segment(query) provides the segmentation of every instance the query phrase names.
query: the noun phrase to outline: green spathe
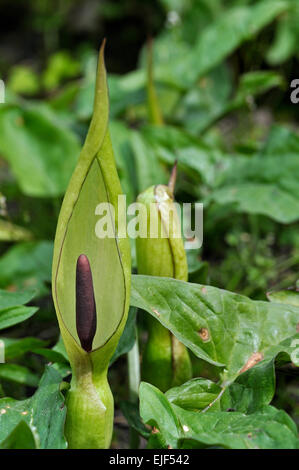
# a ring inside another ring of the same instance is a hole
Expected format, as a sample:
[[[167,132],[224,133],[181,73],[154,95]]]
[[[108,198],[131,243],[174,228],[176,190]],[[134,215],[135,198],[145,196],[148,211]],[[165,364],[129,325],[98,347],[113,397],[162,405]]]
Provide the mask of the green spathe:
[[[128,312],[130,293],[130,250],[127,238],[100,238],[96,236],[95,227],[97,220],[95,213],[98,203],[109,202],[114,206],[116,215],[115,234],[121,228],[117,226],[117,202],[121,189],[116,169],[108,127],[109,104],[104,59],[104,43],[100,52],[98,67],[93,115],[87,137],[67,190],[60,213],[55,240],[52,276],[53,295],[57,316],[63,339],[73,371],[71,388],[67,396],[68,413],[66,423],[66,434],[70,448],[106,448],[110,445],[113,423],[113,398],[107,380],[107,371],[110,359],[115,349],[125,324]],[[81,254],[86,255],[90,263],[97,314],[97,326],[90,353],[81,348],[76,326],[76,263]],[[111,295],[112,289],[118,295]]]
[[[187,281],[188,273],[187,261],[181,232],[180,221],[174,203],[173,193],[176,175],[176,165],[173,170],[169,185],[157,185],[149,188],[138,196],[138,202],[143,204],[146,208],[147,212],[147,234],[146,238],[137,237],[136,242],[136,249],[138,269],[139,274],[145,274],[153,276],[170,277]],[[147,317],[148,339],[142,361],[142,371],[143,379],[157,386],[160,390],[165,391],[172,387],[183,383],[192,377],[192,368],[190,358],[186,347],[173,335],[156,320],[151,317]],[[151,237],[151,230],[153,223],[152,217],[156,218],[157,232],[158,238]]]

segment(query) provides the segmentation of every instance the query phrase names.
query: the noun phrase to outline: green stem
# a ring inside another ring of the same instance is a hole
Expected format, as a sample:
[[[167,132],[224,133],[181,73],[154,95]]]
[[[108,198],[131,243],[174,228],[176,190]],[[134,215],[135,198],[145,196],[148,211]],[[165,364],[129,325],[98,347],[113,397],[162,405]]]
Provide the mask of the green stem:
[[[138,403],[139,390],[140,380],[140,361],[139,354],[138,335],[138,331],[136,326],[135,331],[136,339],[133,348],[127,353],[128,365],[129,391],[129,398],[132,403]],[[138,449],[140,441],[139,435],[137,431],[131,427],[130,430],[130,449]]]
[[[66,405],[68,410],[65,429],[66,436],[69,444],[69,448],[76,449],[102,449],[109,448],[111,442],[113,427],[113,397],[105,375],[103,375],[101,382],[93,383],[91,371],[84,376],[80,378],[80,382],[71,385],[71,388],[67,395]]]
[[[140,378],[140,360],[139,355],[138,334],[137,327],[135,327],[136,339],[133,348],[129,351],[127,356],[128,358],[129,385],[130,401],[134,402],[138,401],[139,392]]]

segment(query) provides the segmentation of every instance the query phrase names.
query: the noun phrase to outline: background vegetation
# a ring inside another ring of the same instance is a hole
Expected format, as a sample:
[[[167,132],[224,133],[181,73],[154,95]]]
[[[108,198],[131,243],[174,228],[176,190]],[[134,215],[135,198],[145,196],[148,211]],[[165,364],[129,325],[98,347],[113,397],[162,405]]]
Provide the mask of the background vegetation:
[[[130,204],[140,192],[153,184],[167,182],[170,168],[178,160],[177,202],[204,202],[204,242],[201,250],[188,251],[189,281],[231,290],[258,300],[266,300],[266,292],[295,286],[298,275],[299,257],[299,137],[297,129],[298,107],[290,102],[290,83],[298,70],[299,10],[297,0],[143,0],[112,1],[104,0],[51,0],[9,2],[2,0],[0,6],[0,76],[6,84],[6,104],[0,104],[0,328],[6,350],[6,363],[0,365],[0,396],[19,400],[19,413],[35,407],[38,416],[41,400],[49,398],[46,392],[47,382],[59,384],[61,375],[50,378],[56,372],[67,377],[69,367],[59,340],[59,332],[50,293],[51,266],[54,235],[62,198],[79,153],[91,117],[97,52],[102,38],[107,37],[106,62],[109,76],[111,132],[121,183]],[[116,424],[113,446],[128,447],[128,424],[120,410],[121,402],[128,400],[126,352],[133,346],[135,316],[131,311],[129,328],[110,371],[110,379],[116,402]],[[277,387],[272,404],[286,411],[299,425],[299,386],[295,371],[281,366],[276,373]],[[138,314],[138,327],[141,353],[146,335],[142,316]],[[211,376],[201,361],[194,361],[195,375]],[[48,365],[39,392],[41,399],[31,398],[49,362],[56,364],[54,371]],[[136,271],[136,261],[132,244],[133,267]],[[59,398],[55,396],[52,401],[59,408]],[[6,441],[2,446],[16,445]]]

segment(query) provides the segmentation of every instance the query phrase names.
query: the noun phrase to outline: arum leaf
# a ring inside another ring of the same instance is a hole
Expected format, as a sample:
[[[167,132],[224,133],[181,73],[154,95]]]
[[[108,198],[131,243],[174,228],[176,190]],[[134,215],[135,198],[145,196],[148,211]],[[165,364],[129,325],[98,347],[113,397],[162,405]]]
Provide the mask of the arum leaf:
[[[33,449],[37,448],[35,437],[32,430],[28,424],[24,421],[20,421],[20,422],[7,437],[2,443],[1,446],[2,449]]]
[[[0,448],[6,448],[8,438],[21,421],[25,421],[34,435],[38,448],[57,449],[66,448],[66,442],[63,433],[66,410],[63,403],[63,399],[59,389],[62,378],[58,372],[52,367],[46,366],[45,372],[42,378],[38,389],[31,399],[19,401],[9,398],[0,399]]]
[[[244,372],[263,360],[269,361],[282,352],[286,352],[295,364],[299,365],[299,359],[293,354],[297,327],[299,320],[299,309],[294,306],[252,300],[246,297],[213,287],[193,284],[171,279],[145,276],[134,276],[131,304],[148,311],[199,357],[214,365],[223,366],[223,382],[227,384],[235,380],[238,375]]]
[[[26,367],[15,364],[3,363],[5,364],[0,364],[0,378],[3,380],[14,382],[26,385],[32,387],[37,387],[39,380],[38,376],[32,372]]]
[[[165,34],[160,41],[155,41],[154,53],[154,63],[159,62],[155,69],[155,76],[156,80],[186,89],[195,84],[197,80],[219,64],[225,59],[244,42],[253,39],[257,33],[270,23],[281,13],[289,8],[289,3],[282,0],[263,0],[254,5],[238,6],[230,8],[220,15],[216,20],[212,22],[200,33],[196,42],[192,48],[187,44],[177,40],[175,43],[175,35],[171,34]]]
[[[244,156],[235,156],[231,158],[226,158],[226,163],[220,172],[217,186],[212,192],[209,198],[222,205],[227,204],[235,204],[237,209],[241,211],[256,214],[263,214],[281,223],[290,223],[298,220],[299,208],[299,201],[298,197],[299,189],[298,181],[299,173],[298,157],[299,141],[298,135],[285,128],[278,126],[273,126],[266,143],[261,152],[249,158]],[[283,165],[277,164],[283,157]]]
[[[299,206],[299,200],[291,194],[290,195],[288,190],[282,189],[273,184],[265,184],[241,182],[215,191],[211,197],[216,202],[221,205],[236,204],[238,211],[247,213],[258,214],[262,214],[272,218],[282,223],[290,223],[298,220]]]
[[[38,308],[39,307],[31,307],[17,306],[19,307],[14,307],[3,310],[0,313],[0,329],[4,329],[13,326],[26,320],[32,316],[37,312]]]
[[[53,253],[53,246],[52,242],[42,241],[40,242],[32,242],[22,243],[15,245],[6,252],[0,259],[0,286],[5,287],[8,285],[12,285],[20,287],[30,286],[38,288],[39,294],[47,292],[45,284],[51,281],[51,264]]]
[[[11,292],[3,290],[0,290],[0,310],[2,310],[20,305],[28,303],[34,296],[35,295],[35,291],[31,289],[26,290],[17,292]]]
[[[15,358],[20,356],[28,352],[33,352],[37,348],[41,348],[46,345],[46,342],[32,337],[28,337],[18,340],[14,339],[2,338],[0,339],[4,342],[5,348],[5,356],[6,360]]]
[[[270,403],[274,397],[275,389],[275,361],[274,359],[269,362],[265,361],[248,370],[239,376],[234,383],[229,386],[224,393],[221,399],[221,408],[223,411],[230,410],[238,411],[244,413],[254,413]]]
[[[218,396],[221,391],[221,387],[213,382],[207,379],[201,378],[194,378],[177,387],[174,387],[167,391],[165,395],[170,402],[187,410],[201,410],[205,408]]]
[[[140,413],[145,423],[155,426],[157,435],[161,435],[160,442],[165,442],[164,447],[181,448],[200,448],[213,446],[236,449],[257,448],[290,448],[295,449],[299,448],[299,443],[296,425],[284,411],[276,409],[270,406],[263,407],[259,412],[247,415],[237,412],[212,411],[207,413],[200,413],[186,410],[170,403],[166,397],[156,388],[149,384],[142,383],[140,389]]]
[[[35,291],[33,290],[29,290],[21,292],[8,292],[0,289],[0,329],[4,329],[10,327],[23,321],[31,317],[38,309],[37,307],[26,307],[22,305],[28,302],[34,297]]]
[[[159,184],[167,182],[167,178],[159,161],[158,160],[156,152],[150,147],[140,134],[135,131],[132,133],[131,140],[131,144],[135,158],[136,163],[136,167],[138,186],[138,192],[142,192],[154,184]]]
[[[28,195],[37,197],[46,196],[57,196],[63,194],[79,154],[79,147],[77,138],[53,112],[41,105],[32,105],[24,107],[5,105],[0,108],[0,150],[2,155],[10,164],[13,172],[23,192]]]
[[[159,428],[163,430],[163,434],[168,444],[173,447],[177,447],[177,442],[180,437],[181,430],[179,421],[170,404],[162,392],[152,385],[142,382],[140,385],[140,414],[145,423],[155,427],[157,423]]]
[[[186,410],[195,411],[209,410],[216,411],[238,411],[244,413],[253,413],[260,410],[272,401],[275,391],[275,374],[274,359],[269,362],[264,361],[240,375],[233,383],[229,385],[223,394],[220,385],[204,378],[195,378],[177,387],[172,388],[166,392],[165,396],[171,403]]]
[[[120,401],[120,406],[121,410],[128,422],[130,426],[146,439],[148,439],[150,434],[150,431],[146,428],[141,419],[139,413],[138,405],[130,402],[128,401],[122,401],[121,403]]]
[[[130,256],[127,238],[117,238],[118,223],[117,216],[117,203],[121,190],[115,166],[113,152],[108,129],[108,121],[109,103],[102,45],[99,59],[94,108],[94,112],[87,137],[64,199],[59,218],[55,240],[53,266],[53,297],[64,341],[76,349],[75,343],[80,346],[80,342],[76,326],[76,266],[78,258],[83,254],[89,260],[92,277],[97,319],[97,326],[91,350],[97,350],[109,342],[116,332],[120,335],[125,322],[128,305],[128,298],[130,267]],[[97,208],[100,203],[110,203],[113,207],[109,207],[106,214],[106,220],[112,231],[112,236],[104,238],[97,233],[98,224],[102,223],[97,214]],[[112,212],[115,212],[115,221]]]

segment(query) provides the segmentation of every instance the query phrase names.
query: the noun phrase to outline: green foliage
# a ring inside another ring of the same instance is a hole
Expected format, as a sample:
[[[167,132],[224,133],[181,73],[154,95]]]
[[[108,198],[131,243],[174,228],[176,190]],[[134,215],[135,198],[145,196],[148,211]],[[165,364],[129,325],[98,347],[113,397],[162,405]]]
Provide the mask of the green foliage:
[[[22,190],[25,194],[32,196],[55,196],[60,195],[64,192],[79,153],[78,139],[57,116],[47,106],[34,104],[23,107],[15,105],[2,106],[0,110],[0,150],[3,157],[7,159]]]
[[[27,303],[34,297],[35,292],[31,290],[20,292],[8,292],[4,290],[0,290],[0,329],[5,329],[24,321],[32,316],[38,309],[35,307],[27,307],[23,305]]]
[[[34,448],[61,449],[66,448],[66,443],[63,432],[66,410],[63,404],[63,398],[59,390],[61,379],[60,374],[52,367],[47,366],[37,391],[32,398],[22,401],[18,401],[8,398],[4,398],[0,400],[0,407],[1,411],[0,416],[0,448]]]
[[[196,448],[211,447],[241,449],[265,448],[270,449],[280,448],[285,449],[299,449],[299,444],[296,426],[284,411],[278,410],[270,406],[264,407],[254,414],[247,415],[237,412],[212,411],[205,413],[199,413],[185,410],[178,406],[172,405],[158,389],[151,385],[142,382],[140,391],[141,407],[141,416],[145,422],[157,426],[161,434],[159,438],[163,447],[181,448]]]

